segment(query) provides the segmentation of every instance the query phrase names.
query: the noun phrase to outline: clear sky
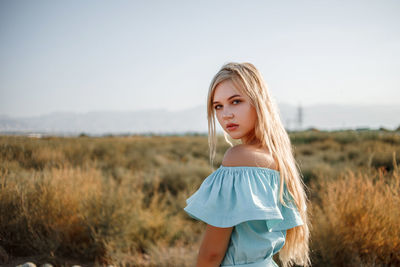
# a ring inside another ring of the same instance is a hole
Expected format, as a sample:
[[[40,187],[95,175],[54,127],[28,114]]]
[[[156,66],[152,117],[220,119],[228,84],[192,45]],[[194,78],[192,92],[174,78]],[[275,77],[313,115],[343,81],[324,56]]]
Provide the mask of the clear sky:
[[[259,68],[277,102],[307,105],[329,103],[354,104],[400,104],[400,1],[340,1],[107,1],[42,1],[1,0],[0,5],[0,113],[15,117],[31,116],[60,111],[84,112],[106,110],[122,111],[161,108],[179,110],[205,104],[209,82],[213,76],[224,63],[231,61],[249,61]]]

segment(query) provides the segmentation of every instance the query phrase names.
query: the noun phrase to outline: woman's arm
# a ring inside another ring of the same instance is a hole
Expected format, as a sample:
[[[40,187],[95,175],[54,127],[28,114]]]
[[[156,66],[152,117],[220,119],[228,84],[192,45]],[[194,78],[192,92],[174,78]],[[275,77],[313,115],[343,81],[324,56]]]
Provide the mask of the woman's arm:
[[[225,255],[229,242],[231,234],[233,227],[223,228],[216,227],[209,225],[207,225],[205,233],[199,250],[196,267],[204,267],[219,266]]]

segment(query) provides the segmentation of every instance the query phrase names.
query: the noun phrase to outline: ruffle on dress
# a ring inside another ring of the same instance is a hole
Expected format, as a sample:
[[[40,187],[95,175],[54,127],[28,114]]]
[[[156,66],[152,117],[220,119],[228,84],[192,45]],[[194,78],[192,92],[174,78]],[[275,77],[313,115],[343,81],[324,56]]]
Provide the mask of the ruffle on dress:
[[[196,192],[186,200],[187,205],[184,209],[191,217],[216,227],[231,227],[247,221],[258,220],[265,220],[268,231],[280,231],[289,229],[303,224],[302,220],[292,198],[288,192],[286,186],[284,186],[284,199],[287,206],[283,206],[279,200],[280,176],[279,171],[263,167],[243,166],[238,166],[230,167],[222,165],[207,177]]]

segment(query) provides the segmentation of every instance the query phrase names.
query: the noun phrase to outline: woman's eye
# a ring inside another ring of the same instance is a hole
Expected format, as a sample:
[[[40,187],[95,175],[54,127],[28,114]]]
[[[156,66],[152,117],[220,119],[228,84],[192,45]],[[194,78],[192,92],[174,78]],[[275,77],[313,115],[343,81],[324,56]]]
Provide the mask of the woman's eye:
[[[214,107],[217,111],[219,109],[220,105],[217,105]]]
[[[240,103],[242,101],[237,99],[232,101],[234,102],[232,103],[238,102],[236,103]]]

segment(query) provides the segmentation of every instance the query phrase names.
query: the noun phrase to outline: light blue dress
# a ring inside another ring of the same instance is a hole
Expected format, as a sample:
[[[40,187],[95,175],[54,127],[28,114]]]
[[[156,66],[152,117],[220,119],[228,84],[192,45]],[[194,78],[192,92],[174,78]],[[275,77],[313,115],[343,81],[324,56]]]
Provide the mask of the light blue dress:
[[[191,217],[216,227],[230,227],[234,226],[225,256],[221,263],[221,266],[259,267],[278,266],[271,257],[283,247],[286,237],[286,230],[303,224],[301,218],[292,198],[284,185],[284,199],[288,207],[282,205],[279,200],[280,176],[279,171],[263,167],[241,166],[230,167],[222,165],[207,177],[196,192],[186,200],[187,205],[184,209]]]

